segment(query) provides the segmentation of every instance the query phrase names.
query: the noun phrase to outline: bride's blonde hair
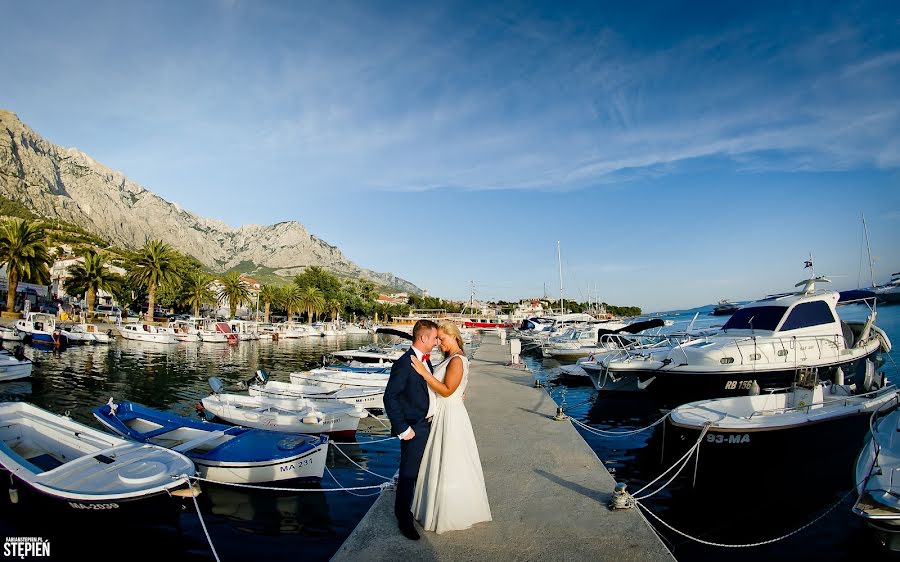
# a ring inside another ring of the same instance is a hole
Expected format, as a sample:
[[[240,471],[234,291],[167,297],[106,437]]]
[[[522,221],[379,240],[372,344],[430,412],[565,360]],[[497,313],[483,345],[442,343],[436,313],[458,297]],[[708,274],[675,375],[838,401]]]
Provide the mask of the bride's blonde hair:
[[[464,343],[459,328],[454,322],[447,320],[443,320],[438,323],[438,329],[443,332],[443,333],[454,337],[458,346],[459,346],[461,352],[465,354]]]

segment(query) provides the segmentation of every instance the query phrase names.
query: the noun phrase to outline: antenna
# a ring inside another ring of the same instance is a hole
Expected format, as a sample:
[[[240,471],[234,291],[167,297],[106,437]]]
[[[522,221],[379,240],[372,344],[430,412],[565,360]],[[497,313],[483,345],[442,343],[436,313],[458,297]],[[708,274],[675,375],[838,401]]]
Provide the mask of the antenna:
[[[875,285],[873,262],[870,248],[869,239],[866,220],[863,213],[862,218],[864,230],[865,240],[868,256],[870,273],[871,281],[871,285],[874,289]]]
[[[564,314],[563,284],[562,272],[561,267],[561,258],[560,241],[557,241],[558,266],[559,270],[560,288],[560,314]]]

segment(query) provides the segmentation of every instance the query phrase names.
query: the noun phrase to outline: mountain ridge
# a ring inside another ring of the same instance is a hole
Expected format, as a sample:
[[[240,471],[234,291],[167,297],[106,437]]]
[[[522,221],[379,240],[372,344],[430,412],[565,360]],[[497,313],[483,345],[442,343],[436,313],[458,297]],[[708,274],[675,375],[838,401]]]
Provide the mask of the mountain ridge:
[[[52,144],[27,126],[12,112],[0,108],[0,194],[23,205],[36,214],[48,218],[64,220],[93,232],[114,244],[133,249],[142,246],[147,239],[160,239],[182,252],[193,256],[209,268],[223,271],[247,261],[275,270],[278,275],[291,276],[310,266],[321,266],[341,276],[365,278],[382,285],[418,294],[423,293],[416,285],[391,273],[382,273],[362,268],[343,255],[339,248],[313,235],[298,220],[286,220],[270,225],[248,224],[233,228],[221,220],[205,217],[184,209],[131,180],[123,173],[96,161],[89,155],[74,147],[65,148]]]

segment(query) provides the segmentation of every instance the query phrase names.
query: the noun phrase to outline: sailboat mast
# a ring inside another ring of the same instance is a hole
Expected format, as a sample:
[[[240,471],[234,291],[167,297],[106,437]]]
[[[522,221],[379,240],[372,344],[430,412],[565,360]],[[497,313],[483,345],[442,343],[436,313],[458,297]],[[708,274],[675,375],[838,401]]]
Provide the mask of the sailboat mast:
[[[564,314],[563,286],[563,283],[561,267],[561,260],[560,241],[557,241],[558,264],[559,272],[560,294],[560,314]]]
[[[871,254],[867,225],[865,218],[863,213],[862,218],[864,229],[865,238],[868,256],[869,265],[871,281],[871,286],[875,287],[874,271],[873,266],[873,262]]]

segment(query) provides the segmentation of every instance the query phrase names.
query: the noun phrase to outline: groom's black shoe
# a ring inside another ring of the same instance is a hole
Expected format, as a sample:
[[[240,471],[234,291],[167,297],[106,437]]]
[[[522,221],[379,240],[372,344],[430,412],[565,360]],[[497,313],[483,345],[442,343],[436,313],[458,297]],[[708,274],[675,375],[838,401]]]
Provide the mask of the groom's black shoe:
[[[402,522],[398,522],[398,526],[401,532],[407,539],[412,540],[419,540],[421,535],[416,531],[412,522],[406,523]]]

